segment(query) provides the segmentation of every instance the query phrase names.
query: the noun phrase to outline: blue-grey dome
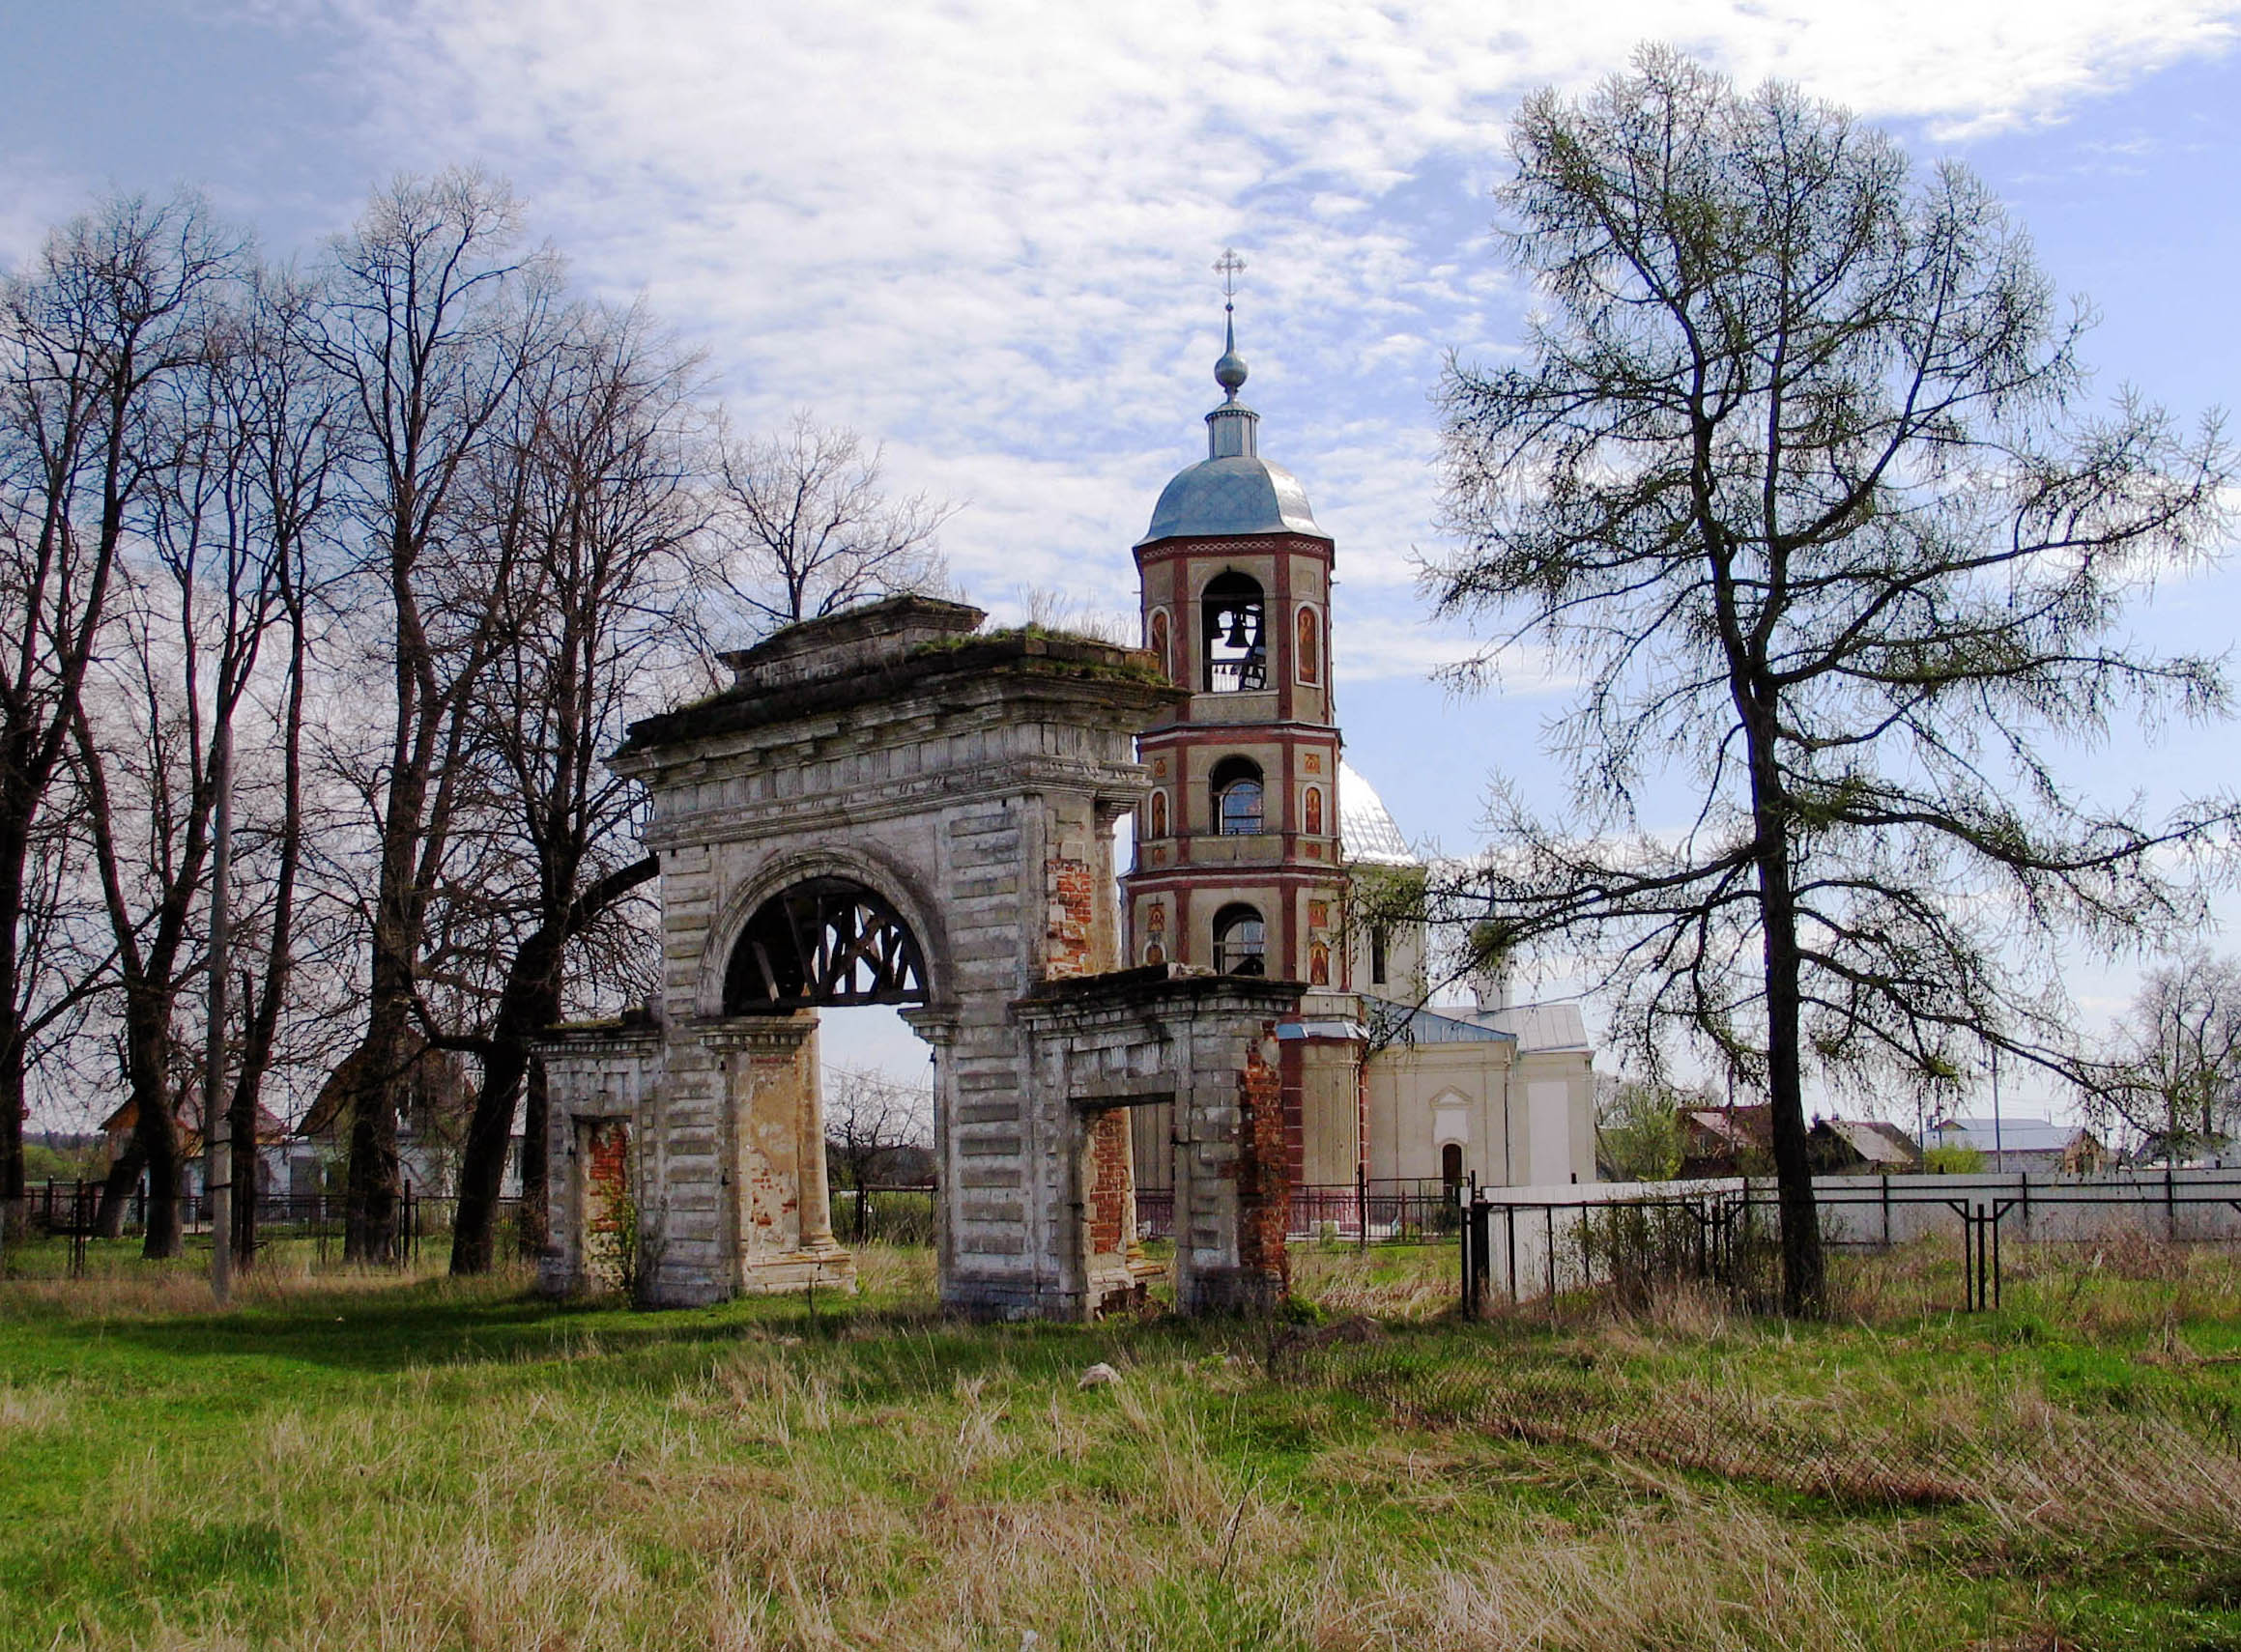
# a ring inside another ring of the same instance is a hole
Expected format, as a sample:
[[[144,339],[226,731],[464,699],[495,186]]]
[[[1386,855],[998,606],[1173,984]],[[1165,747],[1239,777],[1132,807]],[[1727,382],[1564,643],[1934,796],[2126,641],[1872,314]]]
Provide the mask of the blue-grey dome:
[[[1251,453],[1213,458],[1191,466],[1174,476],[1162,493],[1141,544],[1177,536],[1213,537],[1288,530],[1322,536],[1302,485],[1290,472]]]

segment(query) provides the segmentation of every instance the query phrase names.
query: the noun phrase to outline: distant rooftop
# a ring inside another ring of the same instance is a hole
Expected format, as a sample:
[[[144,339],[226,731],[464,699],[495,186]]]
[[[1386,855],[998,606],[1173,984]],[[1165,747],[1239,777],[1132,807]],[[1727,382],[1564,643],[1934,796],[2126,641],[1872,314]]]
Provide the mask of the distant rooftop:
[[[1924,1137],[1926,1145],[1965,1146],[1988,1153],[1998,1151],[2007,1153],[2064,1152],[2084,1133],[2079,1125],[2057,1124],[2045,1118],[2001,1115],[1996,1125],[1991,1117],[1943,1120],[1932,1125]]]

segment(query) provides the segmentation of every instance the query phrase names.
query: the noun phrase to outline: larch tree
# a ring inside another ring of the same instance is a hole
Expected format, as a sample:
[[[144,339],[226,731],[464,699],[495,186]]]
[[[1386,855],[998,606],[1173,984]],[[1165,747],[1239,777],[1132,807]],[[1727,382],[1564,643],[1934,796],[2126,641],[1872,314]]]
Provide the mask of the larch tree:
[[[1679,1032],[1771,1101],[1787,1310],[1820,1311],[1824,1275],[1806,1152],[1805,1086],[1877,1080],[1952,1087],[1989,1046],[2062,1068],[2073,1064],[2055,944],[2066,935],[2122,950],[2199,921],[2198,850],[2230,840],[2237,810],[2221,797],[2155,818],[2081,800],[2054,748],[2101,736],[2119,716],[2223,712],[2228,688],[2215,662],[2141,653],[2120,630],[2128,597],[2221,549],[2229,455],[2214,424],[2191,433],[2130,394],[2095,411],[2076,351],[2085,315],[2061,313],[2023,234],[1980,182],[1954,163],[1917,169],[1895,139],[1778,82],[1747,93],[1670,50],[1645,47],[1630,70],[1579,100],[1538,92],[1517,113],[1503,240],[1538,300],[1518,363],[1487,370],[1453,361],[1442,385],[1448,553],[1426,574],[1440,613],[1495,621],[1481,672],[1510,644],[1535,644],[1580,686],[1553,739],[1576,781],[1568,818],[1544,821],[1499,786],[1491,825],[1502,847],[1444,893],[1446,911],[1498,954],[1561,935],[1597,971],[1619,1034],[1653,1064]]]

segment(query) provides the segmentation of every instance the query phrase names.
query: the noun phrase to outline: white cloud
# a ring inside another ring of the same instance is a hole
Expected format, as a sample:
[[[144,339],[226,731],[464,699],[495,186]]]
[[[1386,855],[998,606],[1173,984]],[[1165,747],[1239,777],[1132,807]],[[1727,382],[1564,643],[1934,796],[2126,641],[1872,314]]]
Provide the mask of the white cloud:
[[[2129,8],[1951,3],[1606,5],[1302,0],[1279,9],[1161,1],[1096,9],[975,0],[938,7],[802,0],[684,0],[658,8],[559,0],[300,0],[355,27],[364,45],[340,71],[372,84],[382,152],[421,167],[471,157],[517,180],[540,224],[596,285],[637,293],[706,342],[743,422],[769,423],[799,405],[889,438],[896,480],[972,502],[947,537],[969,595],[989,582],[1125,586],[1132,544],[1166,473],[1197,457],[1219,317],[1209,263],[1230,242],[1250,260],[1239,324],[1269,452],[1300,474],[1339,543],[1343,578],[1396,590],[1414,581],[1411,548],[1430,538],[1434,413],[1425,397],[1449,345],[1490,356],[1513,334],[1513,288],[1485,243],[1483,187],[1500,164],[1501,116],[1519,90],[1546,80],[1577,85],[1620,65],[1640,38],[1669,38],[1751,78],[1777,71],[1877,114],[1971,130],[2039,122],[2178,56],[2223,49],[2234,31],[2232,5],[2153,0]]]

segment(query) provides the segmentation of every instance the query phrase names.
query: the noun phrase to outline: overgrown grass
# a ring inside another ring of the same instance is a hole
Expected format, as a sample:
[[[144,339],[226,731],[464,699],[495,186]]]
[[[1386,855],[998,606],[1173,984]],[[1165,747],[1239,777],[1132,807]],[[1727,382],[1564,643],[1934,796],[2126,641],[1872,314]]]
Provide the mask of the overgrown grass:
[[[2241,1647],[2241,1266],[2219,1254],[2140,1245],[2101,1252],[2012,1252],[2005,1310],[1961,1316],[1957,1254],[1926,1248],[1843,1268],[1846,1315],[1823,1326],[1749,1319],[1692,1290],[1664,1291],[1631,1313],[1585,1296],[1467,1326],[1451,1319],[1451,1252],[1307,1247],[1294,1260],[1310,1311],[1286,1322],[974,1327],[935,1315],[926,1252],[874,1248],[860,1256],[861,1297],[752,1301],[672,1315],[535,1301],[519,1276],[480,1283],[268,1269],[221,1315],[191,1273],[111,1262],[105,1278],[0,1283],[0,1646],[374,1648],[759,1647],[1797,1648]],[[1124,1380],[1083,1390],[1079,1373],[1103,1359]]]

